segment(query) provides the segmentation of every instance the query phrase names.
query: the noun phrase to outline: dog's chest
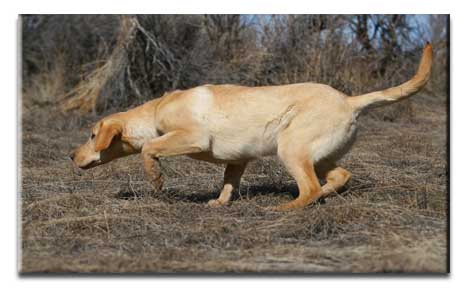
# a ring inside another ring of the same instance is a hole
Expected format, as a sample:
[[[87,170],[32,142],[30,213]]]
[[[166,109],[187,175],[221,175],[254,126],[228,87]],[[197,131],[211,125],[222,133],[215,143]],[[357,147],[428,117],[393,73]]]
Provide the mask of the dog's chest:
[[[141,149],[144,143],[152,139],[157,137],[157,132],[156,134],[155,129],[153,129],[147,125],[133,125],[135,126],[129,128],[129,131],[128,140],[132,146],[138,149]]]

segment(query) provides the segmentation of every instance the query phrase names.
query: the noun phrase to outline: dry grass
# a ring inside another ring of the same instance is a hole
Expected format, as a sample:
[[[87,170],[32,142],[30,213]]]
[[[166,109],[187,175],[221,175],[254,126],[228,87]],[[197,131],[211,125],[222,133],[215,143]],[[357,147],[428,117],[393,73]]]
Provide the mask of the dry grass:
[[[262,208],[286,201],[298,193],[294,182],[275,158],[268,158],[251,163],[243,179],[240,193],[230,206],[217,209],[209,209],[205,202],[216,196],[221,186],[223,167],[180,157],[164,159],[166,188],[158,198],[149,197],[151,187],[145,182],[139,156],[128,157],[86,172],[81,177],[74,175],[66,156],[70,149],[81,143],[88,135],[87,126],[96,119],[91,116],[84,118],[72,115],[59,116],[44,110],[25,110],[23,120],[21,219],[21,272],[446,272],[447,248],[446,234],[447,208],[446,113],[445,104],[427,95],[418,95],[411,101],[412,109],[389,121],[380,120],[368,115],[360,118],[360,131],[356,145],[341,163],[354,174],[346,190],[306,209],[287,213],[269,212]],[[386,108],[374,113],[389,113]]]

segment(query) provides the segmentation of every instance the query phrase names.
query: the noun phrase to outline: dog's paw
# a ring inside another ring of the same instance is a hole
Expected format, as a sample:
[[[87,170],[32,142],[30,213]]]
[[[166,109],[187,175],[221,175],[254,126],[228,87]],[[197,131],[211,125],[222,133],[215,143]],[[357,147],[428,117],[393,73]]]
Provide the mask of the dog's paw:
[[[214,208],[218,207],[223,206],[223,203],[217,199],[213,199],[209,201],[207,205],[212,208]]]

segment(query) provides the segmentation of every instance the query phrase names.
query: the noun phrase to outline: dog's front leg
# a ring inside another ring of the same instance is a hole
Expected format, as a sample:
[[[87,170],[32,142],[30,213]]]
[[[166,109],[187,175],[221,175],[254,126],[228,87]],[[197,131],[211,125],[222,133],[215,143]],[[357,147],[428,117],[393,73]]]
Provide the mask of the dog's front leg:
[[[145,172],[148,180],[151,184],[153,187],[155,191],[155,193],[159,193],[162,189],[163,183],[163,175],[162,175],[160,163],[159,158],[154,158],[152,157],[148,154],[142,154],[143,158]]]
[[[145,143],[142,148],[142,156],[143,158],[145,171],[149,181],[157,192],[161,191],[163,182],[163,178],[160,165],[159,158],[162,157],[180,155],[201,152],[204,148],[204,143],[208,143],[208,141],[203,141],[203,137],[199,136],[202,134],[193,131],[177,130],[168,133],[160,137],[151,140]]]

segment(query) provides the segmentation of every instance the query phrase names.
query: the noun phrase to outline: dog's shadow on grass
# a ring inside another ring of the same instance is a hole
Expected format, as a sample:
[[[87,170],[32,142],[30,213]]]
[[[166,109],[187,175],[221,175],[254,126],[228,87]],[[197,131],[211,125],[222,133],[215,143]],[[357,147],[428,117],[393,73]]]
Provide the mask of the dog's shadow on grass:
[[[243,187],[239,191],[236,196],[241,197],[251,198],[264,195],[283,196],[287,196],[292,198],[296,198],[300,194],[297,186],[294,182],[288,181],[286,182],[266,183],[250,184]]]
[[[157,193],[148,185],[142,185],[139,187],[133,187],[130,185],[123,185],[115,196],[116,198],[124,200],[130,200],[143,199],[148,197],[170,203],[183,202],[205,204],[210,200],[218,198],[221,188],[213,188],[208,190],[202,186],[198,187],[188,186],[163,188],[163,190]],[[292,199],[298,197],[299,193],[296,183],[292,181],[283,181],[285,182],[261,183],[249,183],[241,186],[240,190],[233,194],[232,201],[236,201],[240,199],[250,199],[264,195],[270,195],[278,197],[288,197]],[[347,185],[337,193],[340,195],[345,195],[351,192],[348,185]],[[326,204],[326,198],[320,198],[317,203]]]
[[[265,195],[276,197],[288,197],[293,200],[299,196],[299,192],[298,187],[294,181],[287,181],[286,182],[266,183],[258,183],[241,186],[240,190],[233,194],[232,201],[237,201],[241,199],[250,199]],[[218,198],[220,191],[218,190],[212,190],[208,192],[205,190],[193,191],[188,194],[186,189],[168,189],[162,192],[164,199],[171,201],[178,201],[198,203],[207,203],[209,200]],[[336,193],[343,196],[348,194],[351,192],[348,185],[345,186]],[[319,198],[316,203],[325,204],[327,198]],[[331,197],[337,196],[332,194]]]
[[[194,190],[193,187],[164,188],[159,193],[155,193],[151,188],[146,187],[130,187],[127,185],[123,185],[115,196],[116,198],[124,200],[133,200],[148,197],[152,197],[167,202],[179,202],[177,201],[196,203],[207,203],[209,200],[218,198],[220,192],[220,188],[208,190],[198,187]],[[289,181],[288,182],[272,183],[259,183],[244,185],[237,192],[233,194],[232,200],[236,201],[243,198],[252,198],[263,195],[288,196],[295,199],[299,194],[298,189],[296,184]]]

